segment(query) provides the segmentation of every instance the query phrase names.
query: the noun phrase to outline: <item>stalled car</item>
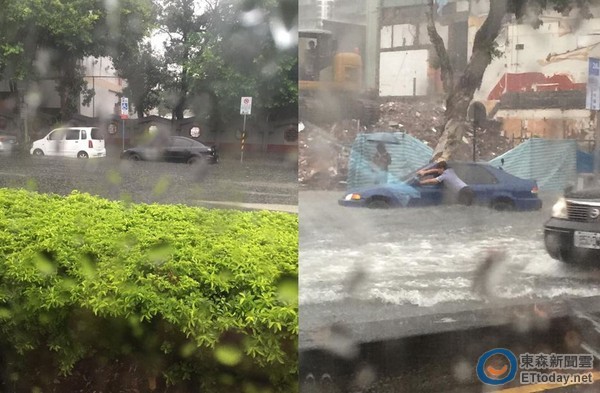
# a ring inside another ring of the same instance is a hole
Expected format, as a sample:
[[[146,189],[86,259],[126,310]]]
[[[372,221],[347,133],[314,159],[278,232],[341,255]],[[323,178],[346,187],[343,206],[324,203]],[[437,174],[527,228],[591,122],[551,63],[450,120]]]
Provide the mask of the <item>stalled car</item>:
[[[8,155],[12,154],[16,152],[18,147],[18,144],[16,136],[10,135],[0,134],[0,155]]]
[[[448,162],[449,167],[453,169],[459,178],[463,180],[472,190],[474,194],[473,204],[488,206],[497,210],[511,210],[518,211],[539,210],[542,206],[542,202],[538,195],[537,181],[519,178],[508,173],[503,170],[484,163],[456,162]],[[396,183],[376,185],[349,191],[339,202],[341,206],[379,208],[425,206],[440,205],[452,200],[447,194],[445,188],[442,184],[430,185],[420,185],[416,170]],[[431,164],[424,167],[429,168]]]
[[[147,144],[131,148],[126,150],[122,153],[121,158],[136,161],[144,160],[155,161],[184,162],[190,164],[201,163],[207,163],[216,164],[219,160],[219,156],[215,147],[209,147],[195,140],[189,138],[177,136],[172,136],[165,139],[164,143],[158,139],[152,140],[152,142]]]
[[[34,141],[30,150],[30,154],[36,156],[57,156],[79,158],[106,157],[105,141],[101,129],[94,127],[67,127],[55,129],[48,133],[44,138]]]
[[[544,224],[544,240],[546,249],[551,257],[566,263],[600,263],[600,188],[567,192],[553,205],[551,218]]]

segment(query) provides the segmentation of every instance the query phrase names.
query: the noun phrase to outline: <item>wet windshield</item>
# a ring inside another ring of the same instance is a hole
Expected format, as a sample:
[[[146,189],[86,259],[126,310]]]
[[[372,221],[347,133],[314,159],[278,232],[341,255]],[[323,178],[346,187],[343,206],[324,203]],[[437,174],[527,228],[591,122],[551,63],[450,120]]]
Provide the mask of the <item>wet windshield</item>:
[[[142,0],[68,1],[8,0],[0,12],[0,302],[1,392],[293,392],[297,385],[298,292],[297,287],[298,1]]]
[[[300,1],[300,29],[329,31],[336,45],[331,62],[334,84],[313,82],[299,85],[300,118],[305,127],[300,133],[300,387],[305,392],[431,392],[532,391],[566,387],[581,392],[596,388],[597,330],[600,293],[600,204],[596,165],[600,160],[597,129],[599,102],[596,98],[600,66],[597,42],[585,38],[600,26],[600,9],[594,1],[511,2],[511,1],[435,1],[333,2],[326,6]],[[418,171],[441,161],[448,163],[436,180]],[[556,360],[569,354],[583,361],[571,370]],[[359,69],[359,73],[344,73],[344,67]],[[429,186],[408,188],[398,182]]]

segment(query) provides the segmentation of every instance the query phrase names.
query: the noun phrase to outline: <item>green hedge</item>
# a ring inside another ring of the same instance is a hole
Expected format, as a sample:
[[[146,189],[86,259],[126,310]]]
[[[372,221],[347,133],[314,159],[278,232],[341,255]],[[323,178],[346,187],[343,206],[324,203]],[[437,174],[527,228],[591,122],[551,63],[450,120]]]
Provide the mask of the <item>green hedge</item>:
[[[170,391],[225,392],[295,392],[297,381],[297,341],[298,327],[297,296],[298,224],[296,215],[272,212],[246,212],[188,207],[179,205],[148,205],[111,201],[76,192],[66,197],[0,188],[0,330],[5,376],[14,386],[47,388],[50,379],[58,391],[66,386],[79,386],[76,377],[90,381],[89,371],[121,373],[119,385],[136,384],[139,391],[155,391],[161,386],[171,386]],[[95,380],[109,390],[109,377],[105,375]]]

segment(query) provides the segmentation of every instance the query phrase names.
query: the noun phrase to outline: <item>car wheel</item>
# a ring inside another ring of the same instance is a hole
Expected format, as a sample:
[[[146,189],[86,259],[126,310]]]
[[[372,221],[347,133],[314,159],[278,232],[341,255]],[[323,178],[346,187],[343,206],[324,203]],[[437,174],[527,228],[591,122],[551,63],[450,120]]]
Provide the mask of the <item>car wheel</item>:
[[[83,159],[85,158],[89,158],[89,157],[88,153],[84,151],[81,151],[77,153],[77,158]]]
[[[387,200],[379,198],[375,198],[377,199],[371,199],[368,204],[367,203],[368,208],[375,209],[386,209],[390,207],[390,206]]]
[[[40,149],[36,149],[33,151],[33,155],[36,156],[44,156],[44,152]]]
[[[136,153],[131,153],[126,157],[131,161],[140,161],[141,159],[141,157]]]
[[[492,208],[497,211],[513,211],[515,207],[513,202],[512,201],[504,200],[497,200],[492,203]]]

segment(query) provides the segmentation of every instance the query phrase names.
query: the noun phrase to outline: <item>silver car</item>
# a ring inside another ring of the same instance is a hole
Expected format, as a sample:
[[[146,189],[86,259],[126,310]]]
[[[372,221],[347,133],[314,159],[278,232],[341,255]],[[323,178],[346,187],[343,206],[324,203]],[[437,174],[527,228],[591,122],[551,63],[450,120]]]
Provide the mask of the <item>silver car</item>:
[[[16,136],[3,134],[0,134],[0,154],[8,155],[16,151],[18,144]]]

